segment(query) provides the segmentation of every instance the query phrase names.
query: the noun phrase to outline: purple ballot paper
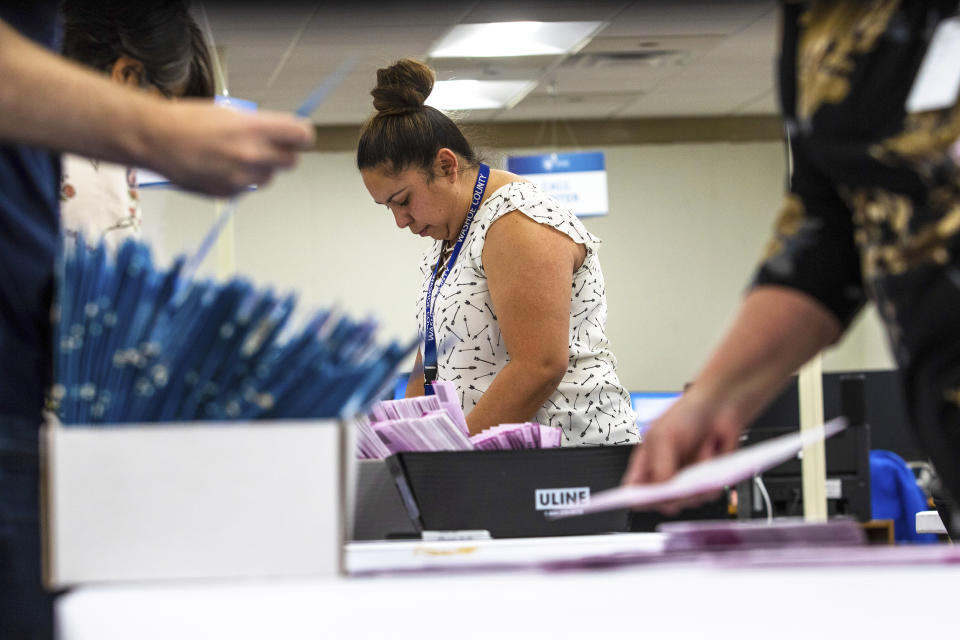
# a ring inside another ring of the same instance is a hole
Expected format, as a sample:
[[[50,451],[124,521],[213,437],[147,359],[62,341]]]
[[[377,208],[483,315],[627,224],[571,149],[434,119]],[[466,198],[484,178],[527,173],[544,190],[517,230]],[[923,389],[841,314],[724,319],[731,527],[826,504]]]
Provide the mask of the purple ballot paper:
[[[556,448],[561,447],[562,429],[558,427],[547,426],[543,425],[538,425],[539,429],[539,440],[541,448]]]
[[[386,421],[390,419],[385,410],[382,403],[378,403],[372,407],[371,412],[371,417],[373,422],[382,422]]]
[[[479,434],[469,436],[464,414],[457,399],[454,386],[450,382],[438,381],[434,383],[436,395],[380,401],[371,407],[369,416],[357,421],[357,455],[361,458],[383,458],[394,453],[414,451],[489,450],[509,450],[559,447],[562,435],[560,428],[541,425],[535,422],[501,424],[484,430]]]
[[[455,385],[448,381],[438,381],[432,383],[435,393],[440,405],[448,414],[454,422],[462,431],[465,435],[469,436],[469,431],[461,405],[456,393]]]
[[[383,423],[373,425],[373,430],[392,453],[396,453],[406,451],[414,451],[417,449],[402,436],[394,427],[392,423]]]
[[[794,547],[803,546],[854,546],[865,545],[867,541],[865,533],[855,520],[844,518],[837,518],[827,522],[807,522],[801,519],[787,519],[768,523],[764,521],[721,521],[667,522],[659,524],[656,530],[666,535],[665,551],[696,551]]]
[[[804,447],[834,435],[846,427],[846,419],[837,418],[820,427],[793,433],[761,442],[755,445],[687,467],[666,482],[653,484],[622,487],[594,494],[576,515],[625,508],[647,507],[720,489],[749,478],[758,473],[783,462],[796,455]],[[571,516],[560,514],[556,518]]]
[[[359,416],[352,421],[357,431],[357,441],[358,457],[363,458],[381,459],[389,456],[391,452],[374,430],[366,416]]]

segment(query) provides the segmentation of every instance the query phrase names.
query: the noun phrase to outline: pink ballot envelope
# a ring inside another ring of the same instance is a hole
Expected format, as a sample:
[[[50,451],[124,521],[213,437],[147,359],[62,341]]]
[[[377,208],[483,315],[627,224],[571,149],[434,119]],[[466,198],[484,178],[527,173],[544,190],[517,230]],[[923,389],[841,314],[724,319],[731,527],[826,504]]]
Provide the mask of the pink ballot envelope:
[[[777,437],[685,468],[668,481],[661,483],[621,487],[598,493],[592,496],[589,502],[577,510],[577,515],[617,509],[651,506],[720,489],[739,482],[785,461],[796,455],[803,448],[840,432],[847,426],[845,418],[836,418],[822,426]],[[557,518],[571,516],[558,513]]]
[[[561,445],[562,429],[558,427],[547,426],[543,425],[538,425],[539,429],[540,448],[559,448]]]
[[[439,402],[440,408],[445,409],[450,417],[457,426],[461,428],[462,432],[469,437],[469,431],[460,402],[456,393],[455,387],[452,382],[439,380],[432,383],[436,397]]]

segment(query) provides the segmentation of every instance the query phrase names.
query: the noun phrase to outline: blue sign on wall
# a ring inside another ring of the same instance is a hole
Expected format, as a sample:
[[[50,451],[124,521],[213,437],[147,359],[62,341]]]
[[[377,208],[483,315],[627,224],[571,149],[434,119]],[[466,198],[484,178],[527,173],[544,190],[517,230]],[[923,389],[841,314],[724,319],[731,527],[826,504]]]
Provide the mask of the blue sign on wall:
[[[571,210],[576,215],[582,217],[604,215],[608,214],[608,196],[604,154],[600,152],[583,152],[581,153],[556,153],[532,156],[520,156],[508,158],[508,171],[520,175],[537,184],[545,191]]]

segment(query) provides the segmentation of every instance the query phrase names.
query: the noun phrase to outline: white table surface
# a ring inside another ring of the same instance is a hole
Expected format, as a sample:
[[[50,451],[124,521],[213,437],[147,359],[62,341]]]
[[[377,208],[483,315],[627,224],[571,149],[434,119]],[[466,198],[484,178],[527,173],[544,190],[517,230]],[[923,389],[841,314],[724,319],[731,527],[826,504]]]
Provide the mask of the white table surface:
[[[912,637],[922,625],[926,634],[955,629],[947,614],[954,610],[960,565],[929,562],[938,549],[917,549],[918,564],[812,567],[745,567],[700,561],[637,565],[613,569],[441,571],[363,577],[87,586],[60,596],[57,605],[59,639],[68,640],[313,638],[454,639],[536,638],[589,640],[595,638],[802,638]],[[393,552],[371,548],[358,552],[379,554],[381,561],[400,563],[418,543],[400,543]],[[518,548],[536,546],[536,540],[519,540],[499,546],[505,558]],[[815,562],[820,550],[813,549],[808,557]]]
[[[946,534],[947,532],[938,512],[935,510],[917,512],[915,518],[915,525],[917,533],[923,533]]]
[[[533,538],[491,539],[428,542],[415,540],[393,541],[355,542],[347,545],[347,571],[352,574],[377,573],[388,571],[411,571],[441,569],[514,569],[599,555],[603,556],[620,553],[650,552],[655,553],[663,550],[666,535],[658,533],[621,533],[605,535],[564,536]]]

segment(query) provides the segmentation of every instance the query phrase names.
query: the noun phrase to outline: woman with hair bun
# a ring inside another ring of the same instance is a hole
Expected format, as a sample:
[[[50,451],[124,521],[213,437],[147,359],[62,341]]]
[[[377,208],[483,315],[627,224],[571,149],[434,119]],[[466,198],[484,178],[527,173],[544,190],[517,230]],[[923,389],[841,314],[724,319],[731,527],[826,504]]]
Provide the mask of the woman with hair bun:
[[[357,166],[374,201],[391,209],[398,227],[435,241],[420,264],[424,277],[418,301],[417,322],[424,337],[406,395],[423,395],[426,381],[445,380],[455,383],[472,434],[494,425],[532,420],[564,429],[563,446],[606,445],[636,443],[638,435],[629,395],[620,384],[605,333],[606,303],[603,278],[597,254],[600,243],[575,216],[531,182],[483,164],[456,124],[442,112],[424,104],[433,89],[434,73],[423,63],[406,59],[377,72],[377,85],[371,92],[376,112],[363,127],[357,153]]]

